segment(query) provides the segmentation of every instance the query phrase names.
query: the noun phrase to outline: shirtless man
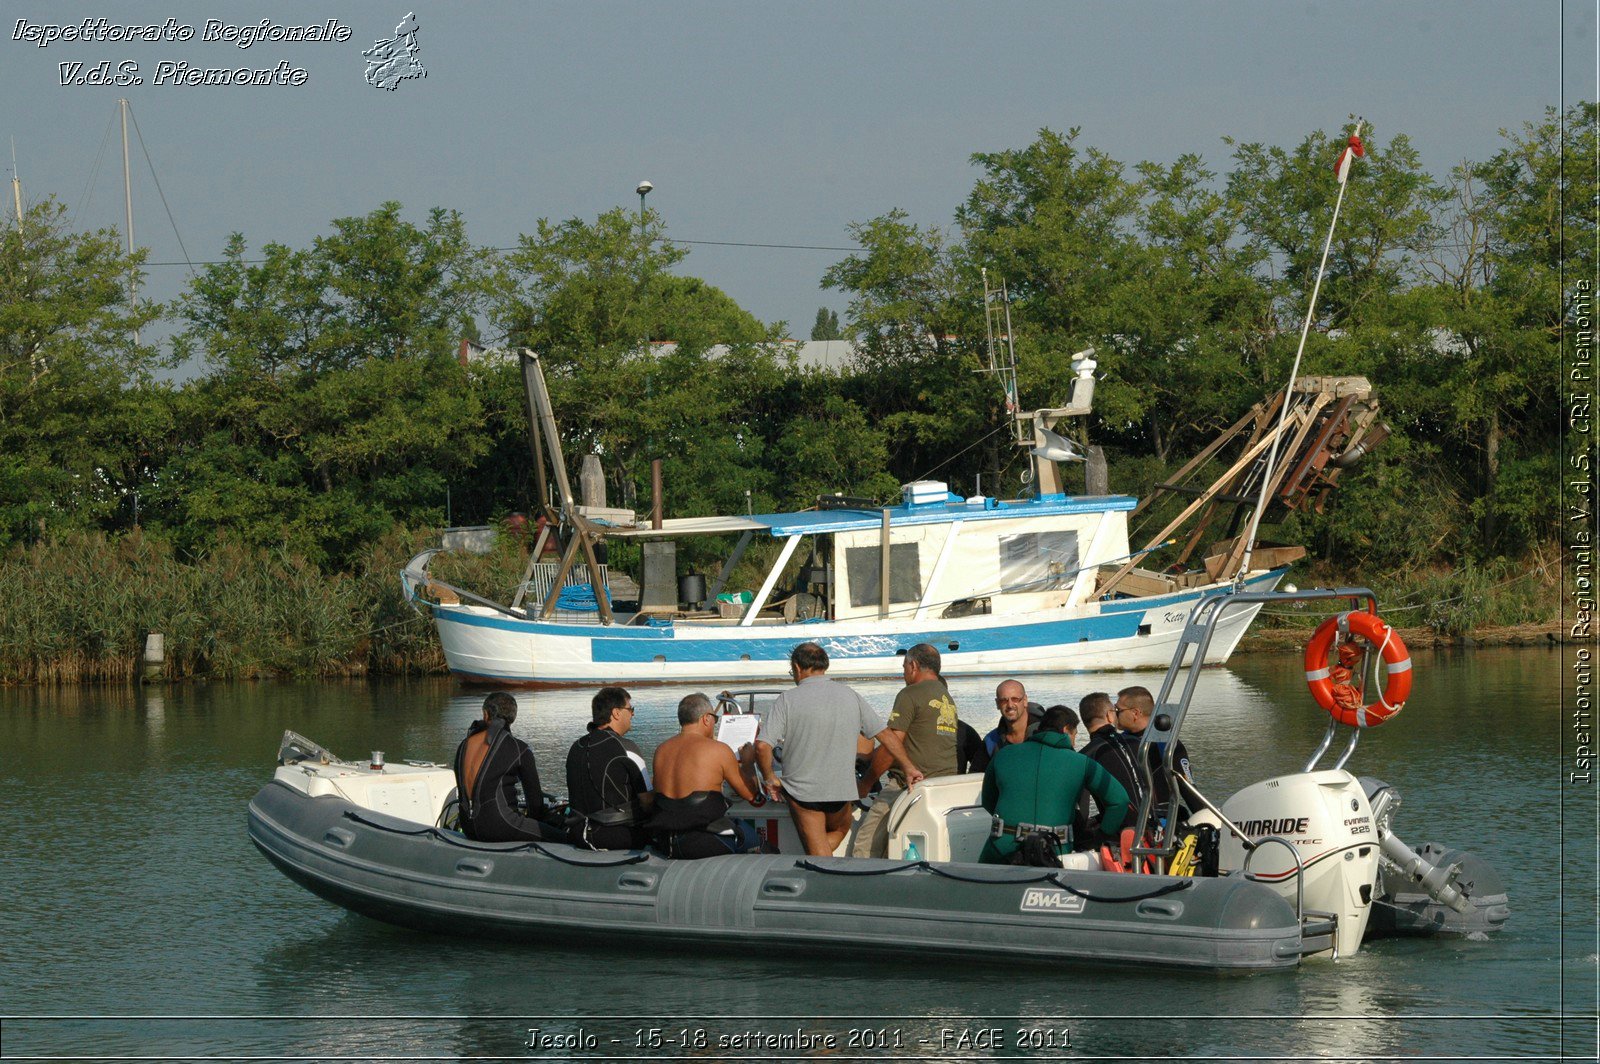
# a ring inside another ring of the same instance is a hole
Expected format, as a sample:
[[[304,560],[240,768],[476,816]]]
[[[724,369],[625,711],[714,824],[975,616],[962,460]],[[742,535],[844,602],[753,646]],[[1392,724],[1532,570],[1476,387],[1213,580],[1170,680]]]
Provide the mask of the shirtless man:
[[[728,804],[721,787],[726,782],[744,800],[759,804],[754,748],[747,743],[737,760],[729,747],[715,738],[717,714],[708,696],[696,692],[679,701],[680,734],[663,742],[655,751],[653,773],[657,798],[648,826],[653,844],[669,857],[691,859],[746,852],[758,847],[759,839],[726,817]]]

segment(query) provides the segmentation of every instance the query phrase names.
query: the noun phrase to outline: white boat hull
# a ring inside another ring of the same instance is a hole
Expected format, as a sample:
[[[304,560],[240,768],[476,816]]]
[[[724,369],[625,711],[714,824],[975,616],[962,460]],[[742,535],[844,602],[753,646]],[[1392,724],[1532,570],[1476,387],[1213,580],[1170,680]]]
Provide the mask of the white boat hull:
[[[1168,667],[1191,608],[1203,596],[1228,587],[1220,583],[1159,596],[1120,599],[1015,616],[976,615],[957,619],[822,621],[744,626],[683,622],[658,627],[526,620],[486,606],[431,605],[447,665],[462,680],[508,686],[563,686],[584,684],[745,683],[788,679],[788,652],[800,641],[818,642],[830,653],[830,674],[837,678],[899,676],[904,650],[927,641],[940,650],[945,675],[1021,674]],[[1254,604],[1228,613],[1213,636],[1206,664],[1224,664],[1261,607]],[[1272,591],[1287,570],[1281,568],[1252,574],[1245,584],[1252,591]]]

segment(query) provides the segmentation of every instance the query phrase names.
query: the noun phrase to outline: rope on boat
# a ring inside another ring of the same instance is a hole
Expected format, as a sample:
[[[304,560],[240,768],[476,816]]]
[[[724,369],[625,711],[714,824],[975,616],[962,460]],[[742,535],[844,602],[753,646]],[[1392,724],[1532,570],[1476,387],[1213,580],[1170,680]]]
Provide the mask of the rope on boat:
[[[927,862],[921,862],[922,866],[935,875],[961,882],[992,884],[1010,884],[1053,881],[1053,873],[1047,871],[1025,879],[1017,879],[1013,878],[1001,880],[964,876],[941,868],[935,867]]]
[[[1052,873],[1047,877],[1054,883],[1071,894],[1084,900],[1105,903],[1123,903],[1147,900],[1178,892],[1193,887],[1194,879],[1185,879],[1171,883],[1142,894],[1122,896],[1108,896],[1091,894],[1075,887],[1059,878],[1058,874]]]
[[[642,851],[633,851],[627,856],[619,860],[603,862],[591,861],[582,861],[562,856],[545,848],[541,843],[531,842],[526,844],[538,853],[564,864],[580,867],[617,867],[644,862],[648,860],[650,855]]]
[[[821,866],[807,859],[796,862],[798,868],[829,875],[848,876],[875,876],[886,875],[927,866],[925,861],[908,862],[889,868],[855,869]]]
[[[797,861],[798,868],[823,874],[852,877],[889,875],[908,870],[924,870],[936,876],[962,882],[992,885],[1022,884],[1051,881],[1053,874],[1046,872],[1025,878],[1011,878],[997,879],[962,875],[937,866],[925,860],[909,862],[886,868],[854,869],[819,865],[809,860]]]
[[[421,826],[414,829],[402,828],[368,819],[355,810],[346,810],[342,816],[369,827],[391,833],[410,836],[429,836],[456,847],[482,853],[511,854],[532,851],[564,864],[580,867],[616,867],[644,862],[650,855],[642,851],[632,851],[621,859],[610,861],[575,860],[552,851],[539,842],[530,840],[515,846],[495,845],[478,845],[462,836],[430,826]]]

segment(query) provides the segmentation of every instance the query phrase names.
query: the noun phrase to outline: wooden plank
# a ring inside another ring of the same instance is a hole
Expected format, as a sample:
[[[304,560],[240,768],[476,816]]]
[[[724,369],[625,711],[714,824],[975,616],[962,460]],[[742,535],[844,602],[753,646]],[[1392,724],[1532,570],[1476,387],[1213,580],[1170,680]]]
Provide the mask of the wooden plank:
[[[1101,595],[1107,593],[1142,561],[1150,551],[1163,542],[1197,510],[1208,502],[1235,476],[1266,449],[1276,434],[1269,433],[1243,454],[1228,471],[1215,481],[1208,491],[1189,505],[1165,528],[1148,542],[1146,547],[1131,558],[1100,588]],[[1288,423],[1299,421],[1299,415],[1291,412]]]

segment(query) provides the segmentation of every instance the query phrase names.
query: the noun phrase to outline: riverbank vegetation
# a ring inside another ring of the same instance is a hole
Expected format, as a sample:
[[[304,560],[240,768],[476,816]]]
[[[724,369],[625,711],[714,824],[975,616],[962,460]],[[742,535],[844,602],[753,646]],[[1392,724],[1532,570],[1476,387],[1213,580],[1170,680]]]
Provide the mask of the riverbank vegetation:
[[[1016,494],[1027,462],[1007,436],[1006,398],[986,366],[982,269],[1009,287],[1023,409],[1063,402],[1073,353],[1093,345],[1100,365],[1096,412],[1074,430],[1109,453],[1113,491],[1145,493],[1287,376],[1337,189],[1330,170],[1346,131],[1313,132],[1293,147],[1225,142],[1221,164],[1195,156],[1129,165],[1085,144],[1077,131],[1042,131],[1030,145],[974,154],[975,185],[948,220],[918,221],[896,208],[849,226],[857,245],[818,279],[850,301],[841,329],[854,343],[854,362],[834,372],[798,365],[785,323],[763,323],[695,276],[661,215],[613,210],[591,220],[541,221],[507,253],[474,246],[459,214],[441,207],[414,221],[394,202],[331,223],[328,233],[299,249],[237,233],[172,306],[128,303],[126,276],[143,268],[110,231],[73,232],[54,199],[37,204],[0,241],[0,683],[132,677],[143,631],[165,633],[169,676],[350,675],[440,668],[429,628],[402,602],[396,573],[445,524],[487,524],[536,507],[519,378],[510,358],[458,359],[462,339],[542,353],[574,478],[580,455],[601,455],[611,504],[643,508],[652,458],[663,459],[671,515],[803,507],[822,491],[889,500],[903,481],[939,477],[961,493]],[[1309,548],[1298,581],[1366,582],[1423,626],[1445,634],[1555,619],[1555,555],[1573,516],[1562,499],[1592,499],[1590,442],[1567,433],[1566,400],[1590,382],[1567,380],[1562,346],[1595,277],[1595,106],[1584,103],[1508,131],[1491,159],[1427,166],[1402,133],[1372,135],[1353,170],[1302,372],[1369,377],[1395,435],[1346,477],[1325,513],[1295,515],[1263,534]],[[495,593],[518,580],[520,547],[509,539],[470,574]],[[175,337],[159,347],[135,339],[165,320]]]

